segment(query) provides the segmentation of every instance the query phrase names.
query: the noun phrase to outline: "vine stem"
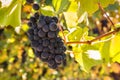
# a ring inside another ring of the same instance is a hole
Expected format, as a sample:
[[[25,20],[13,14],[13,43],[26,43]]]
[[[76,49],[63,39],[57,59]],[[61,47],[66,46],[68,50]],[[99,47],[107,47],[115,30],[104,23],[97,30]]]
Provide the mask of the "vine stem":
[[[104,34],[99,36],[94,39],[87,41],[80,41],[70,42],[66,42],[66,44],[91,44],[91,43],[96,41],[99,40],[100,40],[104,37],[109,35],[114,34],[120,31],[120,28],[119,28],[115,29],[115,30]]]
[[[98,3],[99,9],[101,10],[103,14],[105,14],[107,18],[111,23],[113,25],[113,29],[115,29],[114,23],[112,21],[105,11],[102,7],[99,1]]]

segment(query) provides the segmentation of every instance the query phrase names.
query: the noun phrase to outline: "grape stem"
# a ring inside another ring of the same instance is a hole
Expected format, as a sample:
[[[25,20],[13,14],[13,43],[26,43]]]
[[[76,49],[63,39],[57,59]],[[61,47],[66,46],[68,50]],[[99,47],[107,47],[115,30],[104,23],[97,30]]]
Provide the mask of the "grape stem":
[[[64,39],[64,43],[66,44],[66,38],[64,33],[62,27],[58,21],[58,26],[63,35]]]
[[[115,29],[114,23],[112,21],[105,11],[102,7],[100,3],[98,2],[99,9],[102,11],[102,14],[105,14],[107,18],[111,23],[113,25],[113,29]]]
[[[94,39],[87,41],[80,41],[70,42],[66,42],[66,44],[91,44],[91,43],[96,41],[99,40],[100,40],[104,37],[109,35],[114,34],[120,31],[120,28],[116,28],[115,30],[104,34],[99,36]]]

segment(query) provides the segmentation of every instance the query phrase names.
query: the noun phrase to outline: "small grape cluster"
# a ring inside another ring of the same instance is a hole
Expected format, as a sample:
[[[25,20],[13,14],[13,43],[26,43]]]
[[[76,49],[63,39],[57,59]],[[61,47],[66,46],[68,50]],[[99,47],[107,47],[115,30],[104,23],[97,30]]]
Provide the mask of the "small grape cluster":
[[[40,16],[39,12],[35,12],[37,13],[34,13],[34,15],[30,17],[28,24],[29,28],[30,27],[27,33],[28,33],[28,38],[30,39],[32,48],[33,48],[35,55],[41,59],[39,60],[43,60],[41,61],[48,63],[48,66],[51,68],[55,69],[61,64],[65,62],[65,60],[66,54],[65,56],[66,47],[65,47],[62,39],[60,39],[62,38],[58,36],[59,31],[58,24],[57,26],[58,21],[57,17],[52,17],[41,15]],[[29,1],[33,2],[32,0]],[[26,0],[28,1],[30,0]]]

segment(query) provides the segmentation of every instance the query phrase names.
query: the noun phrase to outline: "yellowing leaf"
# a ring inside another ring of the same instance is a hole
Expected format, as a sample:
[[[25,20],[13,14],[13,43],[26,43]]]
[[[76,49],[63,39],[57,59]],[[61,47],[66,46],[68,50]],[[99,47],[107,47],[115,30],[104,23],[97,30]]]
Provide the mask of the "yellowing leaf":
[[[116,54],[120,52],[120,35],[115,35],[115,37],[111,40],[110,49],[110,57],[114,57]]]
[[[65,18],[66,22],[68,28],[71,28],[77,25],[77,19],[78,21],[77,13],[75,12],[65,12],[63,13]]]
[[[120,64],[120,52],[118,53],[117,54],[112,60],[114,62],[119,62]]]
[[[67,11],[68,12],[75,12],[79,9],[77,9],[78,7],[77,2],[73,0],[70,2],[70,3],[69,7]]]

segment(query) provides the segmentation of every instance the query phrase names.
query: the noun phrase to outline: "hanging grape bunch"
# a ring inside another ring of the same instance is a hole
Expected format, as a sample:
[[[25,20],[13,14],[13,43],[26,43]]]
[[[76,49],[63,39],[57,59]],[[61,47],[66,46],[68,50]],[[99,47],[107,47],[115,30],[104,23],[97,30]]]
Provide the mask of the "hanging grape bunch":
[[[57,17],[52,17],[41,15],[37,11],[40,8],[38,4],[32,2],[35,2],[32,0],[25,0],[28,2],[26,3],[32,4],[34,10],[36,10],[36,12],[35,12],[33,16],[31,16],[29,20],[28,25],[30,27],[27,33],[28,33],[28,38],[30,39],[31,43],[31,47],[33,48],[34,52],[34,54],[38,57],[44,62],[48,63],[48,66],[51,68],[55,69],[61,64],[65,62],[65,55],[66,47],[65,47],[62,39],[58,36],[59,31],[58,24],[57,26],[58,21]]]

